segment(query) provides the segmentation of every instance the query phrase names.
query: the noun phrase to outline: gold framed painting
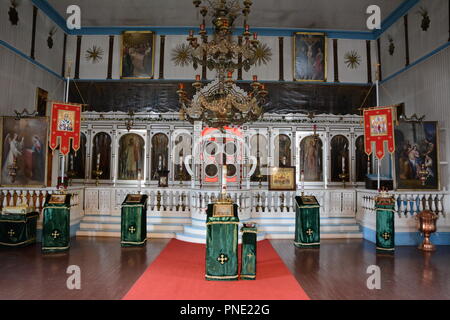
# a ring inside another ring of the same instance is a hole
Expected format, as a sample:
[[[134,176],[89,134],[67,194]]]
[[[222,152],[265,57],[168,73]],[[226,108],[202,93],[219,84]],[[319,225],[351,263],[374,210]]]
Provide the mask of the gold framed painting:
[[[121,79],[154,79],[154,74],[155,43],[156,34],[152,31],[125,31],[122,35],[121,60]]]
[[[427,121],[415,122],[401,121],[395,128],[395,144],[394,167],[394,185],[397,190],[413,190],[436,191],[441,189],[440,180],[440,152],[439,127],[437,121]]]
[[[45,187],[47,181],[48,129],[48,118],[44,117],[39,117],[23,118],[19,120],[13,117],[2,117],[1,124],[0,144],[2,149],[1,156],[1,186],[26,187]]]
[[[37,107],[35,107],[38,114],[38,116],[46,116],[47,112],[48,92],[45,90],[41,88],[37,87],[36,92],[36,103],[35,101],[36,106]]]
[[[214,204],[213,209],[213,217],[233,217],[234,215],[234,205],[232,204]]]
[[[269,190],[274,191],[295,191],[296,187],[295,176],[296,176],[295,167],[269,167]]]
[[[327,81],[327,38],[324,33],[294,32],[293,59],[293,69],[294,81],[319,81],[323,82]]]

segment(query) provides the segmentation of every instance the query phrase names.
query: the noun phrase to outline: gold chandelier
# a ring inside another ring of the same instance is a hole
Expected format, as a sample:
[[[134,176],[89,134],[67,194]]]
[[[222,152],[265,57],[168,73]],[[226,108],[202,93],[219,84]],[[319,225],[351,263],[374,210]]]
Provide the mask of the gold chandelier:
[[[257,76],[253,76],[253,80],[251,84],[252,89],[249,93],[237,86],[232,78],[234,71],[241,68],[248,72],[257,60],[257,48],[259,44],[256,33],[251,34],[247,21],[252,1],[244,0],[241,6],[241,0],[207,0],[206,6],[201,6],[202,0],[194,0],[193,2],[203,18],[199,33],[201,43],[191,30],[187,39],[191,49],[190,53],[192,62],[195,69],[200,65],[211,70],[215,70],[217,74],[215,80],[206,85],[201,82],[199,74],[192,85],[196,91],[192,99],[189,99],[185,90],[184,84],[180,83],[178,92],[180,105],[180,118],[189,122],[202,121],[210,127],[219,128],[232,125],[239,125],[259,119],[263,114],[263,107],[268,92],[263,84],[258,82]],[[243,42],[235,42],[232,37],[234,21],[242,15],[244,19]],[[206,26],[206,17],[209,11],[212,15],[213,35],[209,41]]]

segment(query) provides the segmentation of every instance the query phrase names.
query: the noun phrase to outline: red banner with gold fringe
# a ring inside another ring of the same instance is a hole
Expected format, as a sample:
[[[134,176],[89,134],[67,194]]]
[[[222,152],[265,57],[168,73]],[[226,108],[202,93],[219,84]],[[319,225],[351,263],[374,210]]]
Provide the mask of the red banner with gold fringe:
[[[53,151],[60,145],[60,151],[63,155],[67,155],[70,151],[70,140],[72,140],[72,147],[76,152],[80,147],[80,137],[81,117],[82,105],[77,104],[54,102],[53,101],[51,110],[50,143],[50,147]]]
[[[396,109],[392,106],[387,107],[383,107],[368,109],[364,109],[364,126],[365,148],[366,155],[372,154],[372,143],[375,142],[375,149],[376,157],[381,160],[385,156],[384,143],[387,140],[388,150],[392,154],[395,150],[394,125],[394,120],[396,117]]]

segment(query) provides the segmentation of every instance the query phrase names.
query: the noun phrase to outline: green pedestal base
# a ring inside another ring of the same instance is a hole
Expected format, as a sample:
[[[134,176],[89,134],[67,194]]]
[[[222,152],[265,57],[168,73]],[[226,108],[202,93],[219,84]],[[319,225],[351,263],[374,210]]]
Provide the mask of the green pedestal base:
[[[60,195],[65,198],[63,203],[51,203],[51,195],[47,196],[43,212],[42,248],[42,253],[55,253],[67,251],[70,247],[70,199],[71,195]]]
[[[241,266],[240,279],[247,280],[256,280],[256,269],[257,237],[257,231],[256,227],[246,227],[244,226],[241,230],[243,234],[242,235]]]
[[[294,246],[301,248],[316,248],[320,246],[320,207],[315,197],[311,196],[295,196],[296,210],[296,216],[295,235]]]
[[[213,217],[213,204],[208,204],[207,219],[206,223],[207,227],[206,246],[206,267],[205,278],[206,280],[221,281],[227,281],[238,280],[238,233],[239,219],[237,216],[238,205],[234,205],[234,216],[220,217]]]
[[[147,205],[148,195],[128,195],[122,204],[121,213],[121,247],[142,247],[146,245],[147,239]]]
[[[376,202],[376,248],[377,252],[384,253],[393,253],[395,250],[395,238],[394,215],[394,204],[389,204],[388,200],[382,199]]]
[[[0,215],[0,246],[13,247],[22,247],[27,246],[36,242],[36,229],[37,225],[38,213],[34,211],[33,213],[23,214],[16,214]]]

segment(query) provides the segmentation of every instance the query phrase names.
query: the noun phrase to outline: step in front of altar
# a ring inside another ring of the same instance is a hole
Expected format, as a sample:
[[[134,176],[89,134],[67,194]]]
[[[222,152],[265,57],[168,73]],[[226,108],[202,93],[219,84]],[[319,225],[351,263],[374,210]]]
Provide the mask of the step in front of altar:
[[[185,216],[147,216],[147,230],[149,238],[176,238],[183,241],[199,243],[205,243],[206,231],[205,221],[201,219],[190,218]],[[293,215],[283,216],[263,216],[255,217],[245,220],[257,222],[258,227],[258,240],[269,239],[294,239],[295,219]],[[120,216],[94,215],[86,215],[80,223],[80,228],[75,235],[82,236],[120,237]],[[357,239],[364,238],[359,226],[354,218],[347,218],[325,217],[321,219],[321,239]]]

